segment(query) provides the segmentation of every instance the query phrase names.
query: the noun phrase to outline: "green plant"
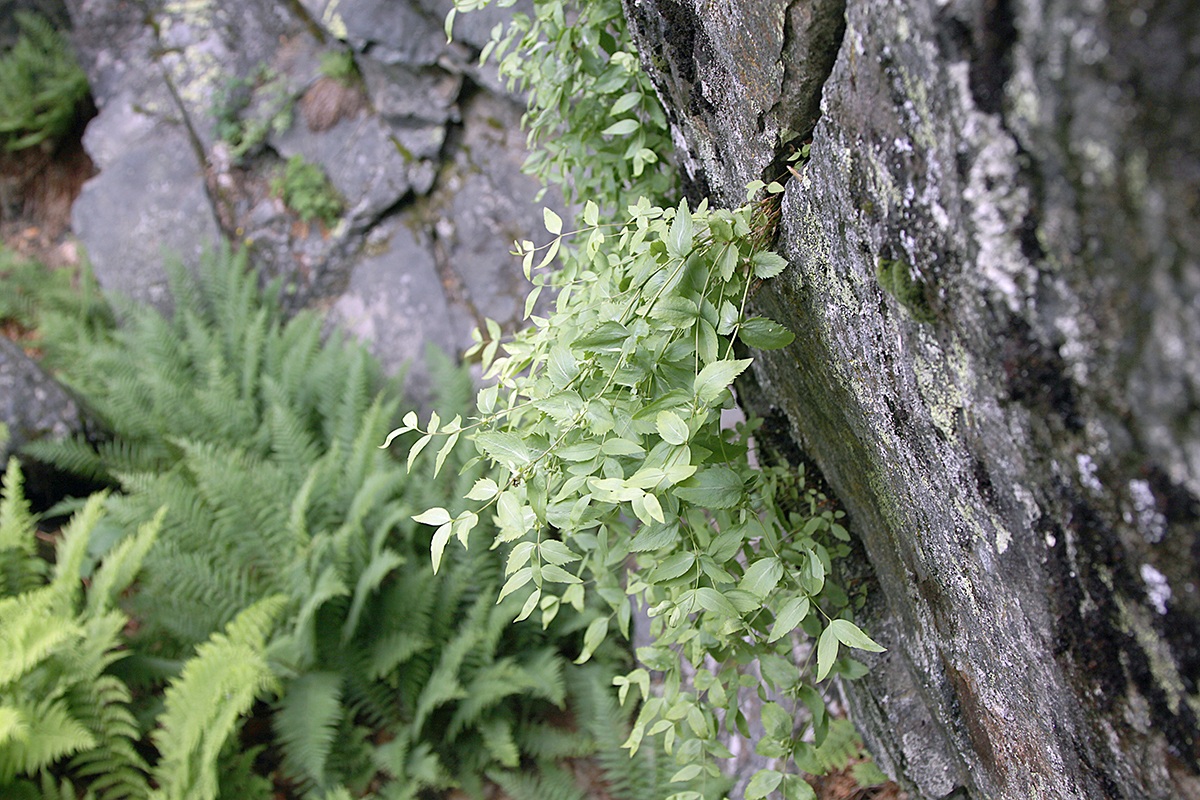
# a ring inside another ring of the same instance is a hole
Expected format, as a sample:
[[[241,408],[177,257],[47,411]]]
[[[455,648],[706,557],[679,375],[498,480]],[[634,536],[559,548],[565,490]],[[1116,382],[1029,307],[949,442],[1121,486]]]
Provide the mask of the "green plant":
[[[88,542],[102,515],[103,496],[92,497],[58,540],[53,570],[38,555],[35,519],[23,497],[21,471],[15,458],[9,461],[0,502],[0,559],[4,580],[0,588],[0,788],[5,796],[48,796],[51,791],[70,791],[71,781],[88,787],[90,796],[103,800],[148,797],[147,766],[135,747],[141,735],[130,708],[131,694],[125,683],[110,672],[112,665],[125,656],[121,633],[129,618],[119,609],[120,597],[133,580],[158,533],[158,519],[153,519],[95,566],[87,557]],[[91,580],[85,592],[80,578],[86,573]]]
[[[788,266],[771,248],[784,185],[753,183],[748,200],[766,189],[760,201],[735,210],[660,206],[651,198],[671,182],[596,179],[592,167],[611,164],[610,136],[575,116],[608,89],[588,63],[575,64],[555,47],[572,39],[558,28],[579,8],[556,0],[536,2],[537,22],[520,17],[494,38],[496,50],[508,50],[501,68],[531,90],[531,139],[541,147],[534,170],[551,181],[589,189],[580,224],[568,233],[556,213],[544,211],[551,242],[540,248],[525,240],[514,247],[533,286],[526,317],[545,285],[558,293],[552,313],[506,341],[492,321],[475,338],[486,374],[497,382],[479,391],[475,418],[445,422],[436,413],[426,425],[410,414],[393,434],[421,433],[409,452],[410,461],[437,437],[471,439],[489,470],[466,497],[476,504],[461,511],[432,507],[415,518],[436,527],[432,550],[435,569],[451,537],[467,544],[476,521],[492,515],[499,529],[492,546],[508,549],[502,597],[525,598],[518,619],[600,597],[610,611],[590,624],[579,659],[585,661],[613,627],[627,638],[634,603],[649,610],[652,644],[637,651],[641,666],[615,680],[623,702],[632,692],[642,703],[626,747],[635,752],[651,736],[677,761],[678,800],[700,796],[686,781],[720,779],[714,759],[729,755],[716,736],[720,724],[749,736],[738,693],[754,689],[765,699],[760,712],[765,735],[755,746],[760,754],[803,769],[821,769],[820,753],[830,729],[821,683],[833,673],[854,678],[865,667],[839,654],[841,647],[882,650],[850,620],[851,598],[829,578],[834,560],[849,550],[840,514],[788,464],[751,466],[755,419],[725,430],[719,412],[733,403],[732,383],[751,364],[746,350],[789,346],[794,334],[749,310],[753,290]],[[780,791],[787,798],[812,796],[807,782],[788,770],[762,770],[749,783],[748,800]],[[614,52],[626,39],[617,8],[602,28],[612,46],[594,48],[610,58],[603,70],[637,69]],[[545,131],[564,131],[568,152],[537,139]],[[534,273],[559,258],[562,266],[548,276]],[[788,161],[802,163],[807,150],[800,146]],[[630,92],[625,103],[640,103],[647,93]],[[487,4],[463,0],[460,11]],[[632,121],[619,129],[640,130],[645,124]]]
[[[606,220],[644,196],[659,205],[678,193],[678,179],[669,162],[671,144],[666,117],[648,78],[640,68],[637,54],[625,27],[620,0],[577,2],[570,0],[535,0],[533,17],[518,12],[507,26],[497,26],[480,60],[496,59],[501,76],[511,87],[528,93],[528,109],[523,119],[530,151],[525,170],[560,188],[571,204],[596,199]],[[446,18],[446,31],[451,34],[456,13],[476,10],[490,4],[492,0],[455,0],[455,7]],[[500,0],[499,6],[512,6],[512,2]]]
[[[4,292],[0,294],[0,324],[33,346],[52,345],[45,355],[47,366],[54,367],[61,352],[79,342],[93,338],[114,325],[112,312],[104,301],[94,278],[86,265],[78,269],[51,269],[35,261],[25,259],[0,246],[0,280],[4,285]]]
[[[504,343],[501,358],[494,343],[482,344],[484,367],[498,382],[479,391],[477,420],[444,422],[436,415],[423,427],[411,413],[393,435],[418,431],[409,460],[438,435],[454,440],[465,432],[492,469],[466,496],[478,504],[457,514],[435,507],[415,518],[438,527],[432,542],[435,569],[449,537],[464,542],[484,512],[496,515],[495,544],[509,547],[502,598],[518,593],[525,599],[519,619],[540,611],[545,618],[595,592],[611,611],[589,625],[580,659],[585,661],[612,625],[628,638],[634,600],[650,609],[654,644],[637,652],[644,666],[616,680],[623,698],[634,689],[643,703],[627,747],[636,750],[646,734],[657,734],[681,763],[676,778],[720,777],[711,757],[728,756],[716,737],[719,708],[729,729],[746,727],[737,703],[739,689],[759,684],[754,665],[764,686],[808,710],[817,747],[829,724],[817,685],[835,669],[853,675],[862,667],[838,657],[839,645],[881,650],[845,616],[849,598],[827,578],[849,535],[821,497],[787,466],[753,468],[748,457],[754,423],[723,430],[719,410],[732,403],[731,383],[751,362],[735,353],[735,344],[767,349],[789,345],[794,336],[777,323],[746,312],[752,286],[786,268],[786,260],[764,248],[772,240],[773,204],[769,201],[731,211],[637,205],[628,224],[605,234],[593,202],[584,207],[584,229],[567,235],[553,211],[545,214],[554,249],[568,235],[587,240],[553,279],[559,295],[554,313]],[[802,761],[814,745],[794,730],[794,711],[769,701],[761,712],[768,736],[757,744],[764,756]],[[786,781],[785,793],[801,792],[799,776],[770,771],[757,778],[750,797],[760,797]],[[794,630],[816,637],[815,665],[791,661]],[[683,689],[681,663],[685,659],[695,671],[694,689]],[[661,673],[665,688],[661,696],[650,691],[651,671]],[[527,270],[536,251],[523,247]]]
[[[880,287],[894,298],[916,321],[928,323],[936,320],[927,298],[925,285],[914,276],[912,267],[905,261],[898,259],[887,259],[880,257],[877,262],[876,277]]]
[[[286,163],[283,172],[272,181],[272,191],[283,199],[284,203],[304,222],[319,220],[327,227],[331,227],[338,219],[344,208],[344,203],[327,177],[318,165],[310,163],[300,155],[293,155]]]
[[[38,457],[119,483],[125,494],[110,501],[110,525],[93,540],[101,553],[161,506],[168,507],[132,604],[140,624],[126,672],[146,686],[178,674],[157,739],[163,756],[154,774],[168,796],[209,796],[217,780],[252,786],[254,766],[228,749],[253,701],[278,695],[257,712],[271,733],[254,744],[269,745],[288,784],[306,797],[377,791],[384,797],[411,797],[424,790],[460,785],[480,795],[484,774],[528,768],[551,733],[543,718],[569,704],[568,665],[560,651],[570,649],[597,610],[564,614],[546,629],[510,626],[518,598],[495,605],[504,560],[482,545],[447,557],[437,577],[427,569],[429,535],[409,517],[429,497],[452,506],[476,475],[435,479],[432,468],[412,476],[377,444],[399,408],[397,393],[361,346],[322,336],[320,317],[304,312],[285,322],[277,302],[261,297],[243,258],[211,257],[195,279],[175,269],[173,319],[145,309],[131,311],[127,327],[98,342],[64,371],[116,433],[97,452],[80,440],[36,446]],[[465,407],[472,390],[467,375],[433,358],[445,407]],[[272,597],[273,634],[259,634],[266,622],[238,622]],[[441,460],[454,474],[464,467],[462,454],[447,450]],[[231,700],[212,703],[213,691]]]
[[[46,143],[53,144],[70,131],[76,123],[81,105],[89,94],[88,82],[63,36],[43,17],[24,11],[16,11],[16,19],[21,32],[17,41],[9,51],[0,56],[0,141],[7,150],[15,151]]]
[[[285,77],[261,63],[249,76],[231,76],[215,90],[212,107],[216,137],[229,145],[231,158],[236,162],[257,151],[272,132],[279,136],[291,127],[293,120],[293,108],[295,99],[289,91]]]
[[[319,70],[321,75],[349,87],[356,86],[361,80],[361,76],[351,51],[346,49],[335,49],[322,52],[319,58]]]

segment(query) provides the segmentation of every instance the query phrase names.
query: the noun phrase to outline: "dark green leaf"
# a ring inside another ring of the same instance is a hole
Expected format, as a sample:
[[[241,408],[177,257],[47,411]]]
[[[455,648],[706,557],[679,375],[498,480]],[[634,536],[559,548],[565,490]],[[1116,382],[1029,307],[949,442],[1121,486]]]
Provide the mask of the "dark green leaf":
[[[795,335],[782,325],[763,317],[753,317],[742,321],[738,329],[738,337],[748,346],[764,350],[779,349],[785,347],[794,341]]]
[[[677,497],[705,508],[715,509],[736,507],[742,501],[745,493],[743,479],[729,467],[718,466],[705,468],[671,490]]]
[[[778,254],[770,251],[761,251],[753,254],[752,261],[755,276],[764,279],[775,277],[788,266],[787,260]]]

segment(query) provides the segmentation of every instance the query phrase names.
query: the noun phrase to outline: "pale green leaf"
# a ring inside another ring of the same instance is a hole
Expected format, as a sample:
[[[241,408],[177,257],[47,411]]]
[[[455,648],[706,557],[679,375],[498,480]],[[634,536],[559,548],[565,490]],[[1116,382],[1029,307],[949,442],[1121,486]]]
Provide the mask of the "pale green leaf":
[[[518,615],[513,622],[519,622],[529,617],[540,601],[541,595],[541,590],[536,588],[527,599]]]
[[[436,476],[440,473],[445,461],[456,445],[460,436],[460,432],[456,431],[449,436],[437,454],[435,461],[435,466],[434,475]]]
[[[497,602],[498,603],[510,594],[529,583],[532,579],[532,567],[524,567],[519,569],[510,576],[502,588],[498,597]]]
[[[432,526],[441,525],[449,522],[453,519],[448,511],[444,508],[438,507],[434,507],[412,517],[413,521]]]
[[[684,552],[672,555],[655,568],[646,579],[648,583],[656,583],[668,581],[679,577],[687,572],[694,565],[696,558],[692,552]]]
[[[727,387],[752,363],[752,359],[737,359],[716,361],[707,365],[696,375],[693,385],[693,390],[696,397],[703,403],[710,406],[716,404],[721,397],[723,390]]]
[[[637,119],[627,118],[616,122],[604,129],[601,133],[602,135],[621,136],[625,136],[633,133],[641,127],[640,123]]]
[[[581,370],[570,348],[562,344],[556,344],[551,349],[547,364],[547,373],[552,383],[558,388],[564,388],[571,383]]]
[[[537,546],[534,542],[519,542],[512,548],[507,559],[505,569],[505,575],[508,576],[524,566],[528,563]]]
[[[871,639],[852,622],[842,619],[835,619],[830,623],[829,630],[833,631],[838,641],[849,647],[874,652],[883,652],[887,650]]]
[[[666,242],[668,254],[680,258],[689,254],[692,248],[694,232],[693,220],[685,199],[681,201],[670,229]]]
[[[410,450],[407,458],[406,469],[410,472],[416,458],[420,453],[429,443],[432,439],[432,434],[426,434],[417,441]]]
[[[498,494],[500,490],[498,485],[494,479],[485,477],[477,480],[466,497],[471,500],[483,502],[489,501]]]
[[[606,615],[595,619],[589,624],[584,635],[583,648],[579,656],[575,661],[576,664],[582,664],[586,662],[603,641],[608,631],[609,619]]]
[[[561,567],[553,564],[544,564],[541,568],[542,580],[554,583],[573,584],[583,583],[580,578],[570,573]]]
[[[558,565],[565,565],[580,560],[580,556],[571,550],[566,544],[558,540],[548,539],[537,545],[541,558],[548,563]]]
[[[477,434],[474,439],[477,448],[490,458],[515,470],[528,464],[532,457],[528,447],[520,437],[513,433],[500,431],[490,431]]]
[[[777,770],[762,769],[755,773],[748,784],[744,794],[745,800],[765,800],[779,785],[783,778],[783,774]]]
[[[702,766],[698,764],[690,764],[680,769],[670,777],[670,782],[674,783],[690,781],[699,776],[703,770]]]
[[[778,584],[783,574],[783,565],[780,559],[776,557],[760,558],[749,566],[738,588],[748,592],[760,598],[765,598]]]
[[[768,643],[772,643],[793,631],[808,614],[810,607],[810,600],[806,597],[795,597],[790,600],[781,608],[771,629]]]
[[[643,96],[641,92],[634,91],[625,94],[614,103],[610,110],[610,116],[617,116],[630,110],[640,102]]]
[[[638,444],[627,439],[619,438],[608,438],[602,444],[600,449],[603,454],[611,456],[639,456],[645,454],[645,450]]]
[[[556,236],[561,234],[563,225],[561,217],[550,208],[546,207],[543,210],[544,223],[548,232]]]
[[[574,344],[576,348],[598,352],[620,352],[623,346],[630,336],[630,331],[623,325],[615,321],[610,320],[603,323],[588,333],[575,340]]]
[[[452,524],[446,523],[437,528],[431,542],[431,557],[433,572],[437,573],[442,559],[445,547],[452,533]]]
[[[661,523],[665,522],[664,512],[661,506],[660,502],[654,494],[648,493],[642,498],[649,516],[655,521]]]
[[[690,432],[686,423],[672,411],[661,411],[656,418],[656,427],[663,440],[672,445],[681,445],[686,443],[690,437]]]
[[[455,536],[465,548],[468,544],[468,539],[471,532],[475,527],[479,520],[478,515],[470,511],[464,511],[451,523],[452,531]]]
[[[696,597],[701,607],[708,611],[732,618],[736,618],[740,616],[735,606],[717,590],[709,587],[703,587],[696,590]]]
[[[827,677],[837,657],[839,642],[834,629],[831,625],[825,629],[819,637],[817,649],[817,661],[818,667],[816,679],[820,681]]]

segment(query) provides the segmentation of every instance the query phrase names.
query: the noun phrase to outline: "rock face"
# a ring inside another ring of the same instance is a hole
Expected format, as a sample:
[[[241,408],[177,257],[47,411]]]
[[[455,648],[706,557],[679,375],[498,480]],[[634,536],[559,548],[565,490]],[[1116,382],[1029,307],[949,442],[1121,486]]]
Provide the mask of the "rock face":
[[[25,445],[42,438],[63,438],[76,434],[100,437],[102,430],[90,413],[56,381],[25,353],[19,345],[4,336],[0,336],[0,451],[0,463],[4,464]],[[26,496],[42,506],[61,499],[61,487],[77,485],[78,481],[35,461],[24,463]]]
[[[756,359],[758,411],[786,420],[794,440],[819,466],[850,514],[876,585],[861,623],[889,650],[849,693],[855,717],[879,762],[922,798],[1197,798],[1200,794],[1200,182],[1200,7],[1190,3],[874,2],[773,2],[714,5],[698,0],[626,0],[626,11],[669,114],[692,192],[734,204],[748,179],[780,177],[781,132],[812,130],[811,158],[786,185],[778,244],[793,266],[758,294],[760,309],[798,332],[794,346]],[[814,85],[822,95],[818,120],[807,97]]]
[[[448,45],[442,25],[452,0],[412,0],[408,3],[259,0],[243,2],[161,0],[132,4],[111,0],[67,0],[74,36],[100,112],[87,129],[84,142],[99,170],[73,207],[73,225],[104,288],[163,306],[166,298],[165,258],[178,258],[191,265],[223,238],[250,251],[265,277],[282,277],[287,308],[328,308],[330,320],[363,337],[391,370],[413,361],[408,388],[420,400],[429,394],[420,361],[427,342],[453,352],[470,343],[469,331],[487,315],[511,326],[519,317],[527,288],[509,251],[513,240],[540,229],[540,210],[530,205],[538,184],[519,173],[526,154],[518,120],[524,104],[475,63],[498,17],[493,11],[468,15]],[[305,219],[286,202],[283,178],[289,158],[315,166],[329,179],[329,195],[342,209],[332,220]]]

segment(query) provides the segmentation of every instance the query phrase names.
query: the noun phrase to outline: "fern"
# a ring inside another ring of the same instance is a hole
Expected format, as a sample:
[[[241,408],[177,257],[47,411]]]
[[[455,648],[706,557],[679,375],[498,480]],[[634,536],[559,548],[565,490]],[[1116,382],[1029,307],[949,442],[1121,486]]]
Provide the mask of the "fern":
[[[11,596],[38,585],[41,581],[45,565],[36,555],[35,521],[29,505],[21,492],[15,488],[22,485],[23,478],[18,460],[10,457],[3,483],[9,489],[0,500],[0,596]]]
[[[504,574],[502,555],[481,546],[447,553],[437,576],[429,570],[430,537],[411,515],[429,501],[453,504],[478,476],[452,451],[441,479],[425,466],[411,473],[378,446],[399,413],[399,397],[362,346],[333,335],[322,342],[320,319],[304,312],[286,320],[276,300],[261,295],[243,259],[222,253],[208,259],[196,277],[174,270],[175,314],[169,320],[148,309],[131,309],[128,324],[65,367],[70,381],[108,421],[116,435],[85,458],[86,441],[41,446],[39,457],[83,464],[117,482],[124,493],[108,501],[109,520],[128,536],[160,512],[161,533],[152,549],[118,538],[107,552],[145,555],[145,566],[133,604],[140,623],[129,668],[151,682],[173,674],[154,741],[162,754],[153,771],[161,797],[212,797],[224,776],[245,785],[256,766],[229,750],[240,723],[256,698],[279,693],[270,710],[271,750],[291,788],[310,799],[346,791],[399,797],[458,786],[477,797],[489,770],[537,765],[552,770],[561,759],[539,758],[526,731],[570,702],[567,677],[586,618],[566,609],[547,630],[510,624],[524,600],[515,596],[493,603]],[[263,641],[236,642],[230,628],[266,596],[275,596],[277,625]],[[431,353],[436,380],[464,414],[473,389],[469,374]],[[573,757],[588,753],[589,737],[563,735]],[[98,589],[125,578],[97,573]]]
[[[273,721],[273,727],[284,754],[284,768],[290,777],[305,786],[327,787],[327,763],[345,713],[341,700],[342,690],[342,677],[336,673],[314,672],[302,676],[288,685],[277,706]]]
[[[65,40],[46,18],[24,11],[17,11],[15,17],[22,34],[9,52],[0,56],[0,142],[9,150],[20,150],[46,142],[53,142],[65,135],[76,122],[78,108],[88,93],[87,78],[76,62]]]
[[[155,797],[165,800],[214,800],[218,795],[218,757],[226,742],[236,731],[240,720],[258,697],[278,689],[278,683],[267,662],[266,644],[270,631],[286,603],[285,596],[271,596],[244,610],[225,629],[198,647],[194,658],[188,661],[178,679],[172,681],[165,694],[165,709],[153,738],[162,755],[153,772],[159,787]]]
[[[130,707],[131,694],[125,683],[107,671],[123,655],[121,633],[128,619],[115,606],[118,596],[130,586],[158,532],[156,519],[114,551],[93,571],[91,584],[84,593],[81,582],[89,540],[102,516],[104,495],[92,497],[67,527],[57,545],[56,564],[49,581],[0,598],[0,787],[8,797],[31,793],[36,785],[48,797],[64,793],[74,798],[76,781],[96,800],[118,800],[148,797],[147,766],[135,748],[141,734]],[[22,495],[20,472],[14,460],[6,473],[0,511],[0,526],[11,549],[27,559],[22,541],[33,541],[36,527]],[[46,578],[47,569],[28,570],[26,577]],[[60,783],[50,773],[72,777]]]

